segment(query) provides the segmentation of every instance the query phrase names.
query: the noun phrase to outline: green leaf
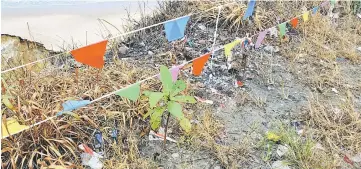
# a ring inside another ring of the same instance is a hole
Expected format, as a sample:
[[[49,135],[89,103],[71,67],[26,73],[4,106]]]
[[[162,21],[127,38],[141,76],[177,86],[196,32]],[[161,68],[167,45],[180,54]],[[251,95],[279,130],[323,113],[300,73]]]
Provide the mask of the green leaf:
[[[151,92],[152,91],[147,90],[145,91],[143,91],[143,95],[144,95],[148,97],[149,97],[149,96]]]
[[[180,80],[177,80],[173,86],[171,93],[171,96],[175,96],[181,92],[186,89],[186,85],[184,81]]]
[[[170,101],[168,104],[168,111],[174,116],[178,119],[182,119],[183,117],[182,108],[180,104],[174,101]]]
[[[152,108],[156,106],[158,102],[162,99],[163,95],[163,93],[159,92],[150,92],[149,96],[149,100],[150,108]]]
[[[185,130],[186,132],[190,132],[191,128],[191,124],[189,120],[186,118],[182,118],[180,121],[180,125],[184,131]]]
[[[155,108],[153,113],[151,114],[150,119],[151,127],[154,131],[155,130],[160,126],[161,121],[161,117],[163,113],[165,110],[165,108],[163,107],[157,107],[159,108]]]
[[[188,103],[196,103],[196,101],[194,97],[192,96],[182,96],[184,95],[180,96],[171,97],[171,100],[179,102]]]
[[[173,84],[172,79],[171,73],[167,67],[162,65],[161,64],[160,71],[160,77],[162,84],[163,88],[163,92],[166,93],[170,93],[170,92],[172,89]]]

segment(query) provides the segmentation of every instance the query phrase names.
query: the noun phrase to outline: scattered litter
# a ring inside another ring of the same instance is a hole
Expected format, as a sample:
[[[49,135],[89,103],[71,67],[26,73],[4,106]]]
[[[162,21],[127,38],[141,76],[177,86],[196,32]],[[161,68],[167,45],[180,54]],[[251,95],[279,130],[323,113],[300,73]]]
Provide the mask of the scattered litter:
[[[348,156],[346,155],[345,154],[343,158],[344,160],[344,161],[352,165],[354,164],[354,162],[350,160]]]
[[[290,169],[290,168],[287,164],[286,162],[280,161],[275,161],[272,165],[272,169]]]
[[[103,142],[102,133],[100,132],[96,132],[95,135],[96,144],[95,142],[95,148],[100,148],[102,146]]]
[[[117,140],[118,130],[114,128],[111,132],[111,137],[117,144]]]
[[[99,158],[103,158],[103,156],[95,152],[89,147],[85,144],[80,144],[78,147],[86,153],[91,155],[94,156],[98,157]]]
[[[85,153],[83,153],[79,156],[81,157],[82,165],[87,166],[88,166],[92,169],[102,169],[103,165],[101,161],[100,161],[98,157],[90,155],[91,154]]]
[[[244,85],[242,81],[235,80],[235,86],[238,87],[243,87]]]
[[[288,147],[283,145],[279,145],[277,149],[277,151],[276,151],[279,156],[280,157],[281,157],[287,153],[289,149],[288,148]]]
[[[196,124],[198,124],[201,123],[197,120],[190,120],[191,123]]]
[[[207,100],[200,98],[196,96],[193,96],[197,99],[196,100],[202,103],[213,104],[213,101],[211,100]]]
[[[335,93],[338,94],[338,91],[334,88],[330,89]]]
[[[350,158],[353,162],[360,163],[361,161],[361,152],[356,155]]]
[[[358,13],[357,15],[360,19],[361,17],[361,13]]]
[[[206,28],[203,24],[199,24],[198,27],[199,28],[204,31],[206,30]]]
[[[179,154],[177,153],[173,153],[171,156],[175,159],[179,158]]]
[[[159,140],[164,140],[164,136],[163,134],[155,133],[155,132],[151,130],[149,133],[149,139],[150,141]],[[177,141],[169,137],[166,137],[167,140],[172,142],[177,143]]]
[[[90,148],[86,145],[84,144],[80,144],[78,147],[85,152],[80,155],[82,163],[82,165],[88,166],[92,169],[101,169],[103,167],[103,163],[100,160],[100,158],[103,158],[103,156],[95,152]]]

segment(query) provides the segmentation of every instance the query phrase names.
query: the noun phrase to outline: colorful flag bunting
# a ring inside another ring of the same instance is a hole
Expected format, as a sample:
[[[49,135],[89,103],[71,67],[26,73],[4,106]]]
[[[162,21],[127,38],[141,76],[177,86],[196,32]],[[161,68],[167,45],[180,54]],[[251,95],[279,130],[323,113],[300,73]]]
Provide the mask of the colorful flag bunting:
[[[125,88],[124,88],[117,92],[115,94],[119,96],[127,98],[133,101],[136,101],[138,99],[140,92],[140,83],[136,83],[134,84],[133,84]]]
[[[224,53],[225,51],[225,56],[227,56],[227,57],[231,55],[231,52],[233,48],[241,42],[241,41],[242,40],[238,39],[234,41],[225,45],[224,46],[224,51],[225,49]]]
[[[166,36],[169,42],[183,38],[184,36],[185,31],[187,23],[190,17],[191,16],[187,16],[180,18],[176,20],[170,21],[165,23],[164,25]]]
[[[284,23],[279,24],[280,35],[281,39],[286,33],[286,23],[288,22],[284,22]]]
[[[97,68],[103,68],[104,64],[104,57],[106,49],[107,43],[109,41],[105,40],[94,44],[93,44],[80,48],[71,51],[71,53],[75,59],[77,61],[84,64]]]
[[[319,7],[314,7],[312,10],[312,14],[315,15],[316,14]]]
[[[65,112],[69,112],[79,108],[82,107],[86,106],[86,105],[90,104],[90,100],[69,100],[67,101],[62,104],[63,108],[63,111],[58,112],[56,115],[59,116],[65,113]]]
[[[252,16],[256,1],[257,0],[250,0],[248,4],[247,10],[246,11],[243,17],[243,20],[245,20],[249,17]]]
[[[290,22],[293,28],[296,28],[298,24],[298,18],[296,17],[297,18],[293,18]]]
[[[193,69],[192,71],[195,76],[199,76],[201,73],[205,64],[208,60],[210,56],[211,53],[206,53],[208,54],[205,54],[198,58],[194,60],[193,61]]]
[[[267,34],[268,33],[268,29],[266,30],[265,30],[259,33],[258,37],[255,44],[255,48],[259,48],[260,47],[263,40]]]
[[[309,11],[305,11],[307,12],[303,13],[302,17],[303,17],[304,22],[307,22],[309,19]]]
[[[170,67],[170,71],[172,76],[172,81],[174,82],[178,79],[178,75],[180,71],[180,69],[184,66],[182,65],[177,65],[179,66],[175,66],[171,68]],[[157,74],[157,78],[160,78],[160,74]]]
[[[29,126],[24,125],[20,125],[18,121],[15,119],[11,117],[12,118],[7,118],[5,124],[6,122],[6,126],[2,121],[2,135],[1,133],[2,138],[4,138],[17,133],[21,131],[29,128]]]

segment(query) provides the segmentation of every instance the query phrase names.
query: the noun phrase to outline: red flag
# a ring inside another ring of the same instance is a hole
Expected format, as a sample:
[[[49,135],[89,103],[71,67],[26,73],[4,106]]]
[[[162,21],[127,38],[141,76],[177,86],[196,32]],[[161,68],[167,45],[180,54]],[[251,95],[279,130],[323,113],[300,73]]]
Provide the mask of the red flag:
[[[210,56],[211,53],[206,53],[208,54],[205,54],[198,58],[193,61],[193,69],[192,71],[195,76],[199,76],[201,73],[205,64],[208,60]]]
[[[104,64],[104,57],[103,59],[106,50],[107,40],[106,40],[93,44],[80,48],[71,51],[71,53],[74,57],[76,61],[83,63],[96,68],[103,68]]]
[[[298,18],[294,18],[290,21],[293,28],[296,28],[298,23]]]

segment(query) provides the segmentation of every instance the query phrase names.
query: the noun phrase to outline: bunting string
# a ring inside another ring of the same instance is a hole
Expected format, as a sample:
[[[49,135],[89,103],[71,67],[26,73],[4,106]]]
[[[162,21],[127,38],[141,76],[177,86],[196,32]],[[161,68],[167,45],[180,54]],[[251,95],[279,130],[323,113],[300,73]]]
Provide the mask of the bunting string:
[[[103,40],[110,40],[125,36],[131,34],[155,27],[169,22],[176,21],[182,18],[189,16],[196,15],[207,12],[214,9],[219,8],[223,6],[227,6],[238,2],[231,2],[229,3],[213,7],[201,12],[193,13],[191,13],[187,15],[176,18],[162,22],[157,23],[149,26],[138,29],[120,34]],[[21,65],[14,67],[0,72],[2,73],[0,74],[8,72],[31,65],[48,60],[55,57],[61,56],[61,55],[69,53],[70,52],[69,50],[58,54],[51,56],[35,61]],[[90,45],[85,45],[87,46],[82,46],[85,47]]]
[[[210,67],[212,68],[212,63],[213,63],[212,59],[213,57],[213,53],[214,47],[216,43],[217,33],[218,26],[220,14],[221,12],[222,6],[219,6],[218,9],[218,13],[217,17],[215,30],[214,34],[214,38],[211,50],[212,51]]]
[[[155,74],[157,75],[154,75],[122,88],[109,93],[102,96],[93,100],[88,102],[85,104],[81,106],[78,105],[78,107],[74,106],[71,109],[71,110],[79,108],[98,101],[105,98],[109,97],[112,95],[125,90],[126,89],[135,84],[140,84],[153,78],[157,77],[160,74]],[[3,139],[15,134],[19,133],[26,130],[39,125],[55,118],[59,116],[59,114],[52,116],[45,119],[20,130],[3,137],[1,138]],[[216,49],[214,49],[215,44],[215,40],[214,40],[212,48],[212,51],[206,54],[204,54],[193,59],[183,63],[183,64],[177,66],[177,67],[181,67],[187,64],[193,62],[194,64],[194,61],[206,56],[206,57],[210,57],[206,55],[208,55],[211,53],[217,52],[218,51],[224,49],[225,45],[223,45],[220,47]],[[251,37],[247,37],[247,39],[249,39],[254,37],[257,35],[258,35],[263,32],[277,27],[277,25],[263,30],[250,36]],[[307,11],[302,14],[295,17],[279,24],[278,25],[287,23],[294,19],[294,18],[305,17],[305,13],[308,13],[308,15],[310,11]],[[219,16],[220,11],[221,7],[217,7],[219,8],[218,15]],[[246,38],[246,37],[240,39],[245,40]],[[308,17],[307,20],[304,20],[305,23],[308,19]],[[65,111],[65,107],[63,103],[63,105]],[[234,40],[239,40],[238,38]]]

